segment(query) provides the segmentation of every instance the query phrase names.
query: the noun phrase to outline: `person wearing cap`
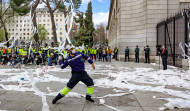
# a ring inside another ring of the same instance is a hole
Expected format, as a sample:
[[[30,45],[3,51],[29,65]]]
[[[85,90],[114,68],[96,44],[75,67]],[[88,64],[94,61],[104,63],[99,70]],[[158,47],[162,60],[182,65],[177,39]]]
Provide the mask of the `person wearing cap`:
[[[145,55],[145,63],[150,63],[149,52],[150,54],[150,49],[148,45],[147,45],[145,49],[144,47]]]
[[[2,59],[3,51],[2,47],[0,47],[0,62],[2,62]]]
[[[138,46],[137,44],[135,51],[135,62],[138,63],[139,63],[139,54],[140,48],[139,50]]]
[[[129,52],[131,50],[127,47],[126,46],[125,53],[125,63],[128,57],[128,61],[130,61],[129,58]]]
[[[93,51],[93,55],[96,62],[97,54],[97,47],[95,47]]]
[[[65,68],[69,65],[71,67],[72,71],[72,76],[68,83],[67,83],[66,87],[63,88],[57,96],[53,99],[52,104],[54,104],[60,99],[70,92],[80,80],[81,81],[88,87],[86,96],[86,100],[93,102],[95,101],[91,98],[91,97],[93,93],[94,89],[94,85],[93,81],[89,76],[85,70],[85,65],[83,61],[81,60],[83,59],[87,60],[92,66],[94,70],[95,68],[95,66],[92,60],[86,55],[80,52],[76,52],[74,48],[72,47],[68,49],[69,55],[64,63],[63,63],[61,55],[59,58],[59,64],[63,70]]]
[[[19,49],[17,45],[16,45],[14,49],[15,54],[18,55],[19,53]]]
[[[54,52],[52,48],[50,46],[48,52],[47,50],[48,60],[48,66],[52,66],[52,58],[54,54]]]

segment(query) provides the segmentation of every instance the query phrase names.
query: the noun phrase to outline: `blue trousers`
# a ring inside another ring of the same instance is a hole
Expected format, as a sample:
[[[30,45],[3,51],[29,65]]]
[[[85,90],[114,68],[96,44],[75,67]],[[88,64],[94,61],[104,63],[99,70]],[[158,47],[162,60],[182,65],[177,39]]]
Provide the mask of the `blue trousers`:
[[[52,58],[50,57],[48,57],[48,65],[51,65],[52,63]]]
[[[80,81],[81,81],[89,87],[89,86],[93,86],[94,85],[93,81],[89,76],[86,71],[82,72],[72,72],[72,76],[68,83],[67,82],[67,87],[71,89],[75,87],[76,84]]]
[[[99,60],[102,60],[102,55],[103,54],[99,53]]]
[[[111,54],[108,54],[107,57],[107,61],[110,61],[111,63]]]
[[[96,61],[96,54],[94,54],[95,59]]]
[[[166,70],[167,68],[167,58],[162,58],[163,68],[163,70]]]
[[[93,61],[93,54],[90,54],[90,57]]]
[[[115,53],[115,60],[117,60],[117,55],[119,54]]]

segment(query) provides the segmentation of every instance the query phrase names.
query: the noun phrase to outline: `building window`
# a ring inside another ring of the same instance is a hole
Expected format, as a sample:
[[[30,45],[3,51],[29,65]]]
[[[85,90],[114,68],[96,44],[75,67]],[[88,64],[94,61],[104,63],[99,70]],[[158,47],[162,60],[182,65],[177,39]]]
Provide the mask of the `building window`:
[[[21,36],[20,39],[22,39]]]
[[[25,41],[25,36],[24,39]]]
[[[22,20],[19,21],[22,22]]]
[[[24,30],[25,32],[25,29]]]
[[[55,20],[58,21],[58,19]]]
[[[62,21],[62,19],[59,20]]]
[[[62,17],[62,14],[59,16]]]
[[[49,18],[47,21],[49,22]]]
[[[29,33],[26,34],[29,35]]]
[[[30,31],[28,28],[27,31]]]
[[[52,39],[53,41],[53,36]]]
[[[25,35],[25,33],[22,34]]]
[[[50,17],[50,15],[47,16]]]
[[[55,25],[58,26],[58,24]]]
[[[58,15],[55,16],[58,17]]]
[[[11,30],[14,31],[14,29]]]
[[[43,16],[46,17],[46,15]]]
[[[29,37],[26,38],[29,40]]]
[[[19,30],[22,31],[22,29]]]
[[[45,18],[43,21],[45,22]]]
[[[18,27],[18,25],[15,26]]]
[[[29,24],[26,25],[29,26]]]
[[[62,32],[60,32],[60,35],[62,35]]]
[[[49,37],[46,38],[49,39]]]
[[[62,30],[62,28],[59,29]]]

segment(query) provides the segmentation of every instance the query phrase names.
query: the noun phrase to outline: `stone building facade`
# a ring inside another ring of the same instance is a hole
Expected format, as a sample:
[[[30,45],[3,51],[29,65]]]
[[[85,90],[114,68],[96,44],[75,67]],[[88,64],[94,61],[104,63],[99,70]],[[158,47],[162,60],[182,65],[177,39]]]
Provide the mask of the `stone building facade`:
[[[156,40],[157,42],[156,34],[157,36],[156,27],[157,23],[161,22],[161,21],[184,8],[188,8],[189,5],[190,7],[190,1],[188,0],[111,0],[109,17],[107,29],[107,36],[109,44],[113,50],[114,47],[118,47],[119,51],[119,59],[123,59],[124,57],[124,51],[127,45],[130,49],[130,54],[131,58],[134,58],[134,51],[136,47],[136,45],[138,45],[140,49],[140,59],[143,60],[144,58],[144,47],[148,44],[151,50],[150,54],[153,61],[156,54]]]
[[[26,43],[30,41],[30,39],[32,32],[32,22],[30,21],[29,14],[25,15],[27,16],[15,16],[13,20],[8,26],[8,32],[10,35],[10,36],[14,35],[13,39],[18,37],[19,36],[18,40],[19,42],[24,41]],[[53,42],[53,37],[51,21],[49,13],[47,8],[38,8],[37,11],[37,18],[36,16],[37,24],[39,25],[43,25],[48,32],[47,37],[47,39],[48,40],[44,41],[48,43]],[[64,23],[64,16],[63,12],[57,11],[54,14],[54,18],[56,27],[57,29],[55,30],[59,30],[57,34],[57,36],[61,41],[64,40],[65,36],[65,31],[64,33],[65,27],[63,23]],[[23,22],[24,20],[24,29],[22,32],[22,28]],[[62,26],[58,26],[61,24],[62,24]],[[26,21],[25,19],[26,17]]]

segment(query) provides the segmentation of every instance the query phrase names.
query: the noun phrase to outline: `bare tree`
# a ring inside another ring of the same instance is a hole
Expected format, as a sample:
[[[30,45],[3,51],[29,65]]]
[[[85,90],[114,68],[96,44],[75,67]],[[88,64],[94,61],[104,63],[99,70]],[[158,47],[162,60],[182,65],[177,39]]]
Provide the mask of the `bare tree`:
[[[105,43],[106,42],[106,38],[105,35],[106,37],[105,29],[105,25],[103,23],[99,23],[101,24],[97,25],[96,32],[96,40],[102,43]]]

